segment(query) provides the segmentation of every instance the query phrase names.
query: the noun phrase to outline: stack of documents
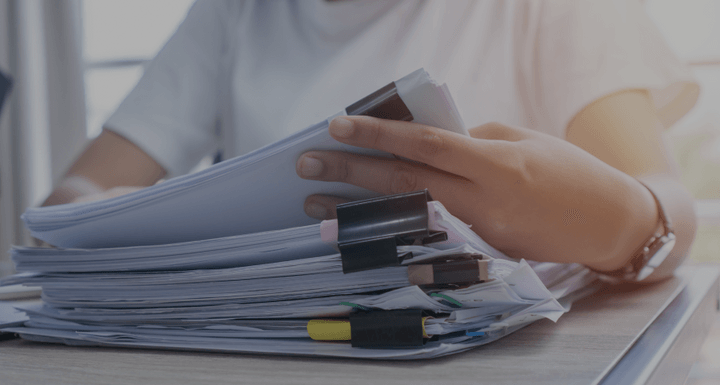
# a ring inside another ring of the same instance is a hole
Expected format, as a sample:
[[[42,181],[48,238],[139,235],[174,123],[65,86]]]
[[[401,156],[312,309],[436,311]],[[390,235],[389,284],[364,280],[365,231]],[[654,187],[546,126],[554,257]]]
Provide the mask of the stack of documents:
[[[347,184],[304,180],[297,176],[294,165],[301,154],[310,150],[335,150],[383,156],[390,154],[349,146],[335,141],[328,133],[328,119],[305,129],[291,136],[245,155],[222,162],[198,173],[178,177],[130,194],[102,201],[28,209],[22,217],[33,236],[55,246],[92,248],[174,243],[301,226],[318,222],[304,214],[303,205],[306,196],[318,193],[340,196],[352,199],[364,199],[378,194]],[[366,114],[416,122],[467,134],[459,114],[445,85],[436,85],[424,70],[418,70],[347,108],[347,114]]]
[[[448,213],[439,202],[431,202],[433,230],[448,232],[448,241],[424,245],[397,246],[399,252],[412,252],[412,258],[403,260],[398,266],[343,274],[341,255],[322,239],[321,224],[239,236],[166,245],[100,249],[14,248],[12,257],[21,273],[4,280],[4,284],[23,284],[43,287],[43,304],[21,308],[30,316],[24,326],[3,329],[31,340],[72,344],[193,349],[215,351],[395,359],[429,358],[458,352],[493,341],[542,317],[556,321],[567,309],[557,300],[586,286],[595,277],[585,269],[576,265],[536,264],[540,277],[526,261],[514,262],[490,247],[464,224]],[[308,324],[312,319],[347,318],[354,309],[377,311],[400,309],[422,309],[433,316],[423,323],[429,338],[421,347],[413,349],[388,349],[354,348],[348,343],[317,341],[310,338]],[[437,287],[413,285],[409,280],[408,266],[446,259],[458,255],[472,255],[488,261],[488,280],[470,285]]]
[[[427,199],[420,204],[422,233],[374,232],[364,241],[348,240],[349,228],[338,207],[338,220],[315,222],[302,212],[304,197],[317,192],[364,200],[376,194],[350,185],[303,180],[296,176],[293,165],[301,153],[315,148],[388,155],[342,145],[327,135],[327,120],[253,153],[223,162],[196,174],[179,177],[132,194],[98,202],[29,209],[22,217],[34,236],[60,248],[15,247],[11,252],[19,274],[2,280],[1,285],[41,286],[43,303],[22,307],[29,319],[23,324],[1,329],[31,340],[71,344],[384,359],[415,359],[436,357],[463,351],[498,339],[541,318],[556,321],[596,277],[582,266],[512,260],[485,242],[438,202]],[[466,134],[446,87],[436,85],[421,69],[348,107],[345,112],[420,122]],[[389,240],[392,248],[366,255],[371,260],[388,253],[392,259],[367,268],[352,258]],[[417,220],[417,210],[402,221],[379,209],[390,228]],[[355,214],[365,215],[364,206],[387,198],[376,198],[352,207]],[[388,200],[391,211],[410,198],[403,196]]]

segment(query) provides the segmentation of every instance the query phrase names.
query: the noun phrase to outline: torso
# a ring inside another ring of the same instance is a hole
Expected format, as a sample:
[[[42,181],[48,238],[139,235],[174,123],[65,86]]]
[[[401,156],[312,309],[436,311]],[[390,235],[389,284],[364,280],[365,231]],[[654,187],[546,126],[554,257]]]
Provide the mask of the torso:
[[[519,15],[514,1],[483,1],[455,0],[451,3],[424,1],[329,2],[315,0],[311,1],[258,1],[245,8],[238,19],[231,63],[222,133],[226,157],[240,155],[273,142],[341,111],[350,103],[423,66],[439,83],[447,83],[466,125],[472,127],[490,121],[535,128],[525,100],[513,49],[518,24],[512,20]]]

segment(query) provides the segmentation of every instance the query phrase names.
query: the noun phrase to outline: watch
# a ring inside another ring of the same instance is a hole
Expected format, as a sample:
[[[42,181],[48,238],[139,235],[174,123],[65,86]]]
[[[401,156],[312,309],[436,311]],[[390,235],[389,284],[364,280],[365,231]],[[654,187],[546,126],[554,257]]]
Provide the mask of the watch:
[[[671,222],[666,213],[662,204],[653,191],[645,183],[639,182],[649,190],[655,201],[662,223],[662,230],[657,231],[635,252],[630,260],[625,266],[610,272],[602,272],[601,274],[611,277],[631,281],[640,282],[647,278],[666,258],[672,250],[675,244],[675,237]]]

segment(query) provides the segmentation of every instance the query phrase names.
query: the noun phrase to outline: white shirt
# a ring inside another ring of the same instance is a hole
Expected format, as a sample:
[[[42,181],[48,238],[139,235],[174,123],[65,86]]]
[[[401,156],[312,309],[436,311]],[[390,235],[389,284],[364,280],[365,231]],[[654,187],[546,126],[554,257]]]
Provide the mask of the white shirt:
[[[691,108],[698,89],[687,69],[676,59],[636,0],[480,1],[464,0],[442,1],[385,0],[328,2],[323,0],[232,1],[200,0],[190,10],[188,16],[105,126],[137,144],[174,176],[188,172],[202,157],[220,148],[226,158],[243,154],[282,138],[338,112],[356,100],[422,66],[440,83],[446,82],[468,128],[492,121],[531,128],[563,138],[569,122],[582,108],[601,97],[624,89],[650,89],[660,113],[671,124]]]

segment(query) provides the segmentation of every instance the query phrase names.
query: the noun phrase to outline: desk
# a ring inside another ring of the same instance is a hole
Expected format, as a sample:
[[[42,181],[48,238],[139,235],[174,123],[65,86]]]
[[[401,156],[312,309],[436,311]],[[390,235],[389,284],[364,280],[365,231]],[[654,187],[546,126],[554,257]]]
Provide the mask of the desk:
[[[682,384],[709,329],[718,306],[718,267],[683,267],[676,278],[652,286],[638,287],[621,286],[609,288],[575,303],[571,312],[565,315],[555,324],[549,321],[540,321],[498,341],[458,355],[419,362],[377,362],[339,359],[319,359],[147,350],[72,347],[15,340],[0,342],[0,384],[193,384],[202,383],[225,384],[246,383],[357,384],[385,383],[416,385],[420,383],[577,384],[669,383]]]

